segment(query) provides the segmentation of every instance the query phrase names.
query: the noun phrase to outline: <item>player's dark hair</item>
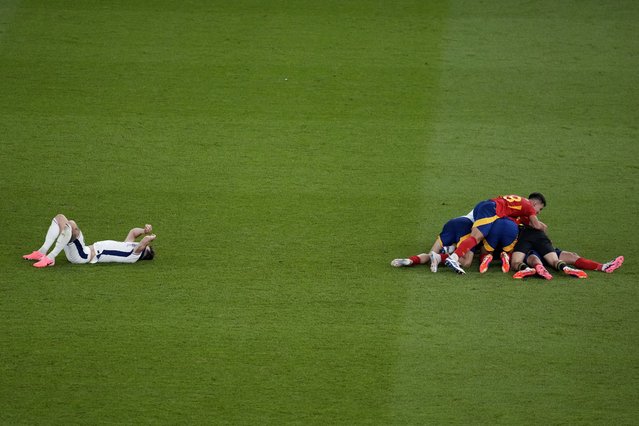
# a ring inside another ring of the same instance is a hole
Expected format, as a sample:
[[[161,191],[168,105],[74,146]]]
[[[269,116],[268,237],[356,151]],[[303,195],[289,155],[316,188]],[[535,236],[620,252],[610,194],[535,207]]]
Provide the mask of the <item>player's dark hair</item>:
[[[543,203],[544,207],[546,207],[547,206],[546,201],[546,199],[543,194],[542,194],[538,192],[534,192],[530,194],[528,198],[529,200],[534,199],[536,199]]]
[[[139,260],[151,260],[154,258],[155,254],[155,252],[152,246],[147,246],[144,251],[142,255]]]

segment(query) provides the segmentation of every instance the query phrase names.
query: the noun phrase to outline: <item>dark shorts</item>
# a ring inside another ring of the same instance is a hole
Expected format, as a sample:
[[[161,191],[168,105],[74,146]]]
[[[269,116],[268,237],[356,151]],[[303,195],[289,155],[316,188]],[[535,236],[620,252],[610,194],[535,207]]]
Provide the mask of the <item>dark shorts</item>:
[[[526,254],[532,251],[537,252],[542,257],[555,250],[550,239],[548,237],[543,231],[528,227],[523,227],[520,232],[518,241],[514,248],[514,252],[522,252]]]
[[[514,221],[508,218],[498,218],[492,225],[490,232],[485,237],[483,244],[487,251],[491,252],[497,250],[495,249],[500,248],[504,251],[508,252],[512,250],[517,240],[519,231],[518,226]]]
[[[499,217],[496,213],[496,203],[492,200],[486,200],[479,203],[474,207],[473,212],[474,221],[473,228],[477,228],[485,237],[489,234],[494,223]]]
[[[533,255],[539,258],[545,267],[546,266],[553,266],[549,264],[548,263],[543,256],[542,256],[536,251],[534,250],[527,253],[524,259],[524,263],[528,264],[528,258]],[[562,250],[558,248],[557,247],[554,251],[557,255],[558,258],[561,254]]]
[[[449,220],[444,226],[439,236],[441,242],[444,247],[454,245],[458,245],[461,240],[466,238],[471,232],[473,222],[468,218],[462,216]]]

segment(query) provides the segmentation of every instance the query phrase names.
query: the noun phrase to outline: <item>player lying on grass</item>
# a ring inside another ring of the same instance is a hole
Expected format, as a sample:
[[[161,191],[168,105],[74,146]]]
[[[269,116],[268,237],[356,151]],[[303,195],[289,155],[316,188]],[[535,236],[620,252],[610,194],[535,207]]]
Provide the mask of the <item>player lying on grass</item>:
[[[520,229],[518,241],[513,251],[511,259],[511,268],[516,271],[512,278],[519,279],[527,276],[538,275],[549,280],[554,277],[547,270],[541,260],[542,257],[546,264],[566,274],[580,278],[587,278],[587,274],[583,270],[570,268],[565,260],[560,260],[550,240],[544,231],[524,226]],[[536,255],[527,259],[527,256],[534,252]]]
[[[134,228],[130,230],[124,241],[105,240],[96,242],[88,247],[85,243],[84,237],[76,222],[68,219],[63,214],[58,214],[53,219],[45,237],[44,243],[38,250],[23,256],[24,259],[37,261],[33,266],[37,268],[43,268],[55,265],[55,258],[63,249],[69,262],[78,264],[95,263],[133,263],[139,260],[150,260],[154,258],[155,252],[150,244],[156,237],[152,232],[152,226],[148,224],[141,228]],[[134,240],[145,234],[141,241],[137,242]],[[53,250],[49,251],[54,244]]]
[[[473,223],[472,212],[468,215],[459,217],[450,220],[444,224],[442,230],[435,241],[429,253],[423,253],[407,258],[398,258],[390,262],[393,267],[404,267],[430,263],[431,272],[437,272],[439,264],[446,259],[455,248],[470,235]],[[493,247],[504,247],[511,250],[514,245],[517,235],[517,226],[511,219],[498,219],[495,224],[494,229],[484,242],[483,254],[486,261],[485,269],[492,258]],[[466,268],[470,266],[474,257],[474,251],[469,249],[459,263]],[[504,253],[502,257],[502,267],[507,273],[509,265],[508,256]]]
[[[467,239],[459,244],[454,253],[446,259],[445,264],[459,274],[466,273],[459,263],[459,259],[480,242],[489,234],[494,223],[497,219],[506,217],[519,218],[530,225],[531,227],[545,231],[547,226],[537,218],[538,213],[546,206],[546,199],[541,193],[533,192],[527,199],[517,195],[511,195],[501,196],[478,203],[473,210],[473,224],[471,234]]]
[[[513,255],[511,268],[518,271],[512,277],[516,279],[520,279],[528,276],[539,275],[547,279],[552,279],[552,277],[545,268],[545,265],[549,265],[559,269],[562,263],[569,265],[573,265],[581,269],[566,268],[562,269],[565,273],[583,278],[587,277],[587,274],[579,269],[598,271],[607,273],[611,273],[623,265],[624,260],[624,256],[619,256],[612,260],[606,263],[601,263],[581,257],[576,253],[554,248],[550,240],[545,233],[539,231],[524,227],[520,233],[520,241],[523,241],[521,245],[515,247],[517,253]],[[541,255],[550,248],[552,248],[552,252]],[[522,256],[522,250],[530,249]]]
[[[624,256],[619,256],[612,260],[603,264],[592,260],[581,257],[576,253],[566,251],[559,249],[554,249],[559,261],[562,261],[570,265],[578,266],[577,263],[582,263],[581,269],[610,273],[622,266],[624,260]],[[520,265],[520,270],[513,275],[513,278],[520,279],[529,276],[537,275],[537,266],[540,265],[548,264],[545,257],[541,257],[537,252],[532,251],[525,257],[524,264],[528,266],[523,268]],[[578,278],[586,278],[581,276]],[[547,277],[543,278],[552,279]]]
[[[601,263],[581,257],[578,253],[562,250],[557,248],[555,250],[558,255],[559,260],[564,261],[568,264],[584,270],[601,271],[599,272],[611,273],[620,267],[621,267],[625,259],[624,256],[619,256],[609,262]]]

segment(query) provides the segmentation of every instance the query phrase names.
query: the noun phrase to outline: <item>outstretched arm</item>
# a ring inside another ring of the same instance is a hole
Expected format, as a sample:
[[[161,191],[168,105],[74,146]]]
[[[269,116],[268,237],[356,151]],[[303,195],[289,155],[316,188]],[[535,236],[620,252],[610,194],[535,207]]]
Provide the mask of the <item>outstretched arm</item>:
[[[545,232],[547,228],[547,225],[539,220],[536,215],[534,215],[529,217],[530,221],[529,222],[531,227],[542,231]]]
[[[143,235],[147,235],[151,233],[152,231],[152,225],[148,224],[147,224],[142,228],[134,228],[130,230],[125,240],[125,242],[132,242],[136,240],[139,236]]]
[[[142,253],[151,242],[156,239],[156,235],[155,234],[151,234],[144,237],[137,246],[134,251],[136,254],[141,253]]]

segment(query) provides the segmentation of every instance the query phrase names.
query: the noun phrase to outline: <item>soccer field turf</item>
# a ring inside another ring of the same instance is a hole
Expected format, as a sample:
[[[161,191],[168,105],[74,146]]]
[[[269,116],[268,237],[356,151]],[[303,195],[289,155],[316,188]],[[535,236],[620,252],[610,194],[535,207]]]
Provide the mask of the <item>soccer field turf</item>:
[[[633,1],[306,1],[87,1],[1,0],[0,5],[0,350],[0,424],[200,423],[235,424],[633,424],[639,423],[639,293],[634,248],[639,173],[639,5]],[[590,271],[588,279],[514,280],[495,267],[480,276],[475,265],[465,277],[444,269],[434,275],[425,267],[394,269],[389,260],[426,251],[447,219],[467,213],[478,201],[505,193],[544,192],[549,204],[540,216],[557,246],[603,262],[623,254],[627,263],[613,274]],[[124,238],[130,227],[153,223],[157,259],[133,265],[71,265],[60,254],[55,267],[37,271],[20,256],[40,247],[51,218],[58,212],[78,221],[87,241]]]

